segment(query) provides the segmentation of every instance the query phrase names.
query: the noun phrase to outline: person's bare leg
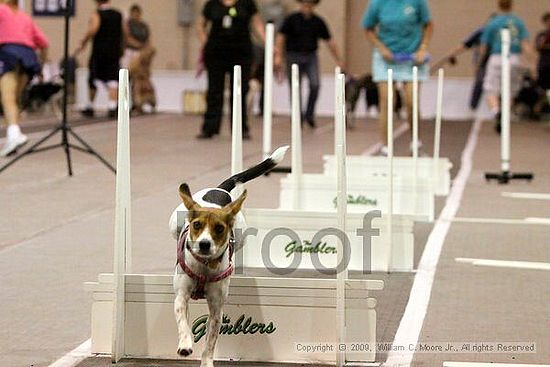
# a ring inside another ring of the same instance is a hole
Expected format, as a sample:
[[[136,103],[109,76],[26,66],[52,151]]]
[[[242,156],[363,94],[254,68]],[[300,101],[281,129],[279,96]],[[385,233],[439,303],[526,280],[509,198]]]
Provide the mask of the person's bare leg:
[[[494,114],[498,113],[500,109],[500,103],[499,96],[498,96],[495,94],[489,94],[487,97],[487,102],[490,109]]]
[[[17,125],[19,118],[19,110],[17,102],[18,97],[19,85],[19,77],[15,71],[10,71],[12,72],[5,73],[0,79],[1,100],[4,113],[5,120],[8,125]]]
[[[22,133],[18,124],[19,120],[19,108],[18,104],[19,92],[21,88],[19,84],[20,77],[17,71],[12,71],[4,74],[0,79],[0,87],[1,101],[4,112],[4,116],[8,126],[7,131],[7,137],[5,145],[0,151],[0,156],[7,156],[16,152],[18,147],[26,143],[28,138]],[[26,79],[21,79],[23,82]]]
[[[406,82],[408,83],[404,83],[403,90],[404,88],[404,105],[406,109],[407,115],[407,122],[409,126],[411,133],[411,137],[413,133],[413,83],[411,82]]]
[[[114,103],[117,104],[118,98],[118,89],[116,88],[111,88],[110,86],[109,91],[109,100]]]
[[[388,127],[387,124],[387,119],[388,115],[387,112],[388,104],[387,106],[388,92],[387,83],[383,82],[377,84],[379,95],[379,129],[381,141],[384,142],[384,146],[387,146],[388,143],[387,138]]]
[[[108,113],[110,118],[115,118],[117,117],[116,110],[117,112],[118,102],[118,84],[115,82],[111,82],[107,84],[108,90],[109,99],[108,108],[109,112]]]

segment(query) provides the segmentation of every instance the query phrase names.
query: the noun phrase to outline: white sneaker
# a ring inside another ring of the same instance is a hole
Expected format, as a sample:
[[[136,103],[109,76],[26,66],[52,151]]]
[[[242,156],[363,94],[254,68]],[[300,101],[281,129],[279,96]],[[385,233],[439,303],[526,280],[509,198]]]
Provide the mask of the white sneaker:
[[[4,146],[0,152],[0,157],[6,157],[16,153],[18,148],[26,144],[28,140],[27,136],[23,134],[20,134],[16,137],[11,139],[7,139],[7,140]]]
[[[425,157],[430,156],[421,148],[423,148],[423,144],[421,140],[418,140],[418,156],[421,157]],[[413,143],[411,141],[410,145],[410,149],[411,155],[411,157],[414,151]]]
[[[375,156],[383,157],[387,157],[389,153],[388,148],[387,146],[382,146],[379,151],[375,153]]]

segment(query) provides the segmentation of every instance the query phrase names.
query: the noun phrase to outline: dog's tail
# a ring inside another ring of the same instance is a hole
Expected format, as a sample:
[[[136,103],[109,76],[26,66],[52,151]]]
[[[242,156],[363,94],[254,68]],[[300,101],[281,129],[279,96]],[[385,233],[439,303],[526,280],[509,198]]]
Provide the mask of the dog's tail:
[[[274,151],[271,156],[255,166],[248,169],[229,178],[219,185],[218,188],[222,189],[228,192],[230,192],[235,188],[237,184],[243,184],[254,179],[263,175],[269,172],[279,164],[284,158],[289,146],[283,146]]]

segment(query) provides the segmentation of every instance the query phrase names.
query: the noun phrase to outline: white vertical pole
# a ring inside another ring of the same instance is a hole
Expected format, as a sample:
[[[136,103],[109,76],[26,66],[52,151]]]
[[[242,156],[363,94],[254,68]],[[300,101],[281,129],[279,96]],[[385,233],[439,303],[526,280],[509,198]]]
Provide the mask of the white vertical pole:
[[[233,175],[243,171],[243,149],[242,126],[242,102],[243,98],[242,93],[242,73],[241,66],[235,65],[233,73],[233,94],[232,117],[232,137],[231,174]],[[238,185],[233,191],[233,195],[236,197],[240,195],[243,190],[242,185]]]
[[[501,135],[501,148],[502,170],[504,172],[510,172],[510,147],[511,129],[510,122],[511,100],[511,81],[510,58],[510,48],[511,38],[509,29],[501,30],[502,44],[501,59],[502,57],[502,75],[501,110],[501,124],[502,128]]]
[[[131,196],[130,173],[130,144],[129,123],[130,117],[129,104],[130,106],[128,71],[122,68],[119,73],[118,119],[117,156],[116,197],[115,222],[114,261],[114,278],[112,340],[112,360],[115,364],[125,355],[124,337],[125,315],[125,275],[131,271]]]
[[[335,134],[337,142],[336,149],[336,155],[338,164],[337,181],[337,205],[338,227],[343,233],[346,233],[347,195],[346,160],[346,117],[345,94],[345,75],[339,74],[336,81],[337,99],[335,121]],[[338,344],[345,343],[346,339],[346,320],[345,313],[346,309],[345,282],[348,277],[347,262],[344,243],[338,240],[337,257],[337,295],[336,302],[337,328]],[[337,366],[345,366],[346,358],[345,352],[337,351]]]
[[[264,95],[263,118],[263,155],[265,159],[270,156],[272,148],[272,123],[273,87],[274,52],[275,32],[274,29],[274,24],[268,23],[266,26],[266,39],[264,65]]]
[[[294,64],[293,63],[291,72],[292,72],[291,84],[292,90],[291,96],[292,100],[291,106],[292,110],[291,120],[292,140],[292,166],[293,188],[293,206],[294,210],[300,209],[299,199],[300,195],[299,191],[301,184],[303,171],[302,142],[300,95],[300,78],[298,65]]]
[[[233,73],[233,97],[232,120],[232,163],[231,174],[233,175],[243,171],[243,152],[242,129],[242,85],[242,75],[241,66],[235,65]]]
[[[414,202],[414,208],[416,213],[419,209],[418,196],[418,172],[419,138],[419,97],[418,74],[418,67],[413,65],[413,112],[412,121],[413,125],[412,130],[413,130],[412,137],[412,151],[414,170],[413,186],[414,192],[413,196]]]
[[[438,72],[437,104],[436,109],[436,117],[435,130],[434,143],[433,172],[434,178],[433,182],[435,187],[438,187],[439,183],[439,160],[440,156],[441,136],[442,114],[443,93],[444,81],[444,69],[440,68]]]
[[[414,65],[413,70],[413,114],[412,119],[413,127],[412,148],[413,158],[415,165],[418,157],[419,133],[419,98],[418,75],[418,67]]]
[[[388,198],[388,214],[387,212],[388,237],[387,272],[390,272],[392,268],[393,244],[393,203],[394,169],[393,165],[394,151],[393,133],[394,129],[394,118],[393,114],[394,108],[394,99],[393,76],[393,70],[389,68],[388,73],[388,151],[388,191],[389,189]]]
[[[339,96],[338,79],[341,73],[341,69],[339,66],[335,67],[335,76],[334,80],[335,84],[335,122],[336,120],[336,116],[338,113],[338,102]],[[334,153],[336,156],[338,142],[337,137],[338,135],[336,131],[336,123],[335,126],[335,149]]]

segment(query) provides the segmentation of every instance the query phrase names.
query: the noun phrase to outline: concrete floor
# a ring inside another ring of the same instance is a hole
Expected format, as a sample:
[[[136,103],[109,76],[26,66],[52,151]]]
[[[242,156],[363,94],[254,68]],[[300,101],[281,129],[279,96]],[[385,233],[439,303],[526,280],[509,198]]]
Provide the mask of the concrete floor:
[[[114,207],[114,175],[93,158],[77,152],[74,157],[75,176],[68,179],[62,151],[52,151],[27,158],[0,176],[0,332],[0,358],[2,365],[11,367],[46,366],[90,337],[90,295],[82,291],[82,282],[96,279],[98,272],[111,272]],[[501,362],[542,363],[550,361],[550,337],[549,333],[550,273],[543,271],[477,268],[455,262],[454,257],[463,257],[550,262],[550,226],[522,225],[496,225],[456,223],[452,225],[441,255],[430,303],[420,341],[537,341],[539,351],[533,355],[456,355],[417,354],[413,366],[441,366],[443,360]],[[229,172],[230,137],[227,130],[216,140],[205,142],[193,140],[200,127],[199,118],[168,115],[134,118],[131,124],[134,251],[134,272],[169,273],[173,265],[173,243],[167,231],[167,218],[178,203],[177,187],[185,180],[193,190],[219,183]],[[458,215],[462,217],[509,218],[550,217],[547,202],[506,199],[501,196],[502,191],[550,192],[548,160],[550,129],[541,125],[519,124],[514,126],[514,166],[534,170],[538,177],[532,184],[516,183],[508,187],[486,185],[481,173],[498,167],[498,140],[487,123],[483,128],[474,158],[474,167]],[[414,274],[377,275],[372,277],[386,280],[386,290],[377,294],[379,341],[392,341],[406,306]],[[307,172],[321,172],[321,155],[333,152],[333,133],[328,120],[321,120],[317,131],[304,130],[304,167]],[[116,128],[113,121],[77,127],[77,132],[110,161],[114,162]],[[446,121],[443,130],[442,154],[453,159],[455,174],[460,167],[460,156],[472,124]],[[274,175],[248,184],[249,194],[248,207],[277,207],[278,197],[264,192],[278,192],[278,176]],[[359,154],[377,141],[376,125],[371,122],[359,125],[348,137],[348,154]],[[261,132],[259,122],[253,123],[253,140],[245,144],[246,165],[255,163],[261,155]],[[273,147],[287,143],[290,133],[287,118],[276,118]],[[416,224],[416,264],[432,228],[432,224]],[[421,135],[427,151],[431,151],[431,123],[422,123]],[[25,127],[35,140],[50,123]],[[397,154],[407,154],[409,140],[404,136],[397,141]],[[106,366],[107,360],[91,358],[78,367]],[[153,363],[129,362],[123,366],[157,366]],[[438,209],[443,208],[444,200],[438,199]]]

